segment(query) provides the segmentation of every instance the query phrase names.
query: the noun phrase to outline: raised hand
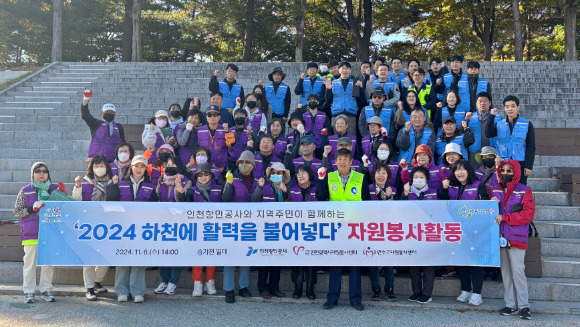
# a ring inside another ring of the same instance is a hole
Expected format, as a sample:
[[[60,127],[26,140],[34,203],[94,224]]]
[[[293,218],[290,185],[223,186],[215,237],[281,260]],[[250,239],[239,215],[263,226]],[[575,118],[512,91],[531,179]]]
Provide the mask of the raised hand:
[[[306,77],[306,74],[304,73],[303,72],[300,76],[300,77],[303,81]]]
[[[46,205],[41,201],[37,201],[33,203],[33,209],[34,211],[38,211],[43,207]]]
[[[411,123],[412,122],[409,121],[405,122],[405,130],[406,132],[410,132],[411,124]]]
[[[287,188],[285,184],[282,182],[280,183],[279,184],[280,190],[284,192],[287,192]]]
[[[363,86],[362,80],[361,82],[360,80],[356,82],[356,86],[360,87],[361,89]]]
[[[224,130],[228,131],[229,130],[229,126],[228,123],[223,123],[222,125]]]
[[[82,182],[82,178],[81,176],[77,176],[75,179],[75,187],[79,188],[80,186],[81,188]]]
[[[332,152],[332,146],[330,145],[325,145],[324,148],[323,156],[326,157]]]
[[[461,124],[464,129],[468,128],[468,122],[465,120],[464,119],[461,123]]]
[[[214,72],[214,76],[219,77],[221,73],[219,70],[215,70]]]
[[[367,155],[363,155],[361,158],[364,167],[368,167],[370,162],[370,161]]]
[[[387,197],[389,197],[390,199],[391,195],[392,197],[393,191],[391,187],[387,187],[386,191]]]
[[[249,147],[253,148],[254,146],[254,141],[251,139],[250,138],[247,142],[247,147]]]
[[[226,182],[229,184],[233,184],[233,174],[230,172],[232,171],[228,171],[225,176],[226,178]]]
[[[446,179],[441,182],[442,186],[444,189],[448,189],[450,184],[450,181],[447,179]]]
[[[265,183],[265,180],[262,176],[258,181],[258,185],[259,187],[263,187]]]
[[[118,175],[114,175],[112,178],[113,185],[114,184],[118,184],[119,179]]]
[[[383,137],[387,136],[388,132],[387,134],[387,129],[385,127],[381,127],[381,134]]]
[[[324,167],[320,167],[322,168],[319,168],[317,172],[319,180],[324,180],[324,179],[326,175],[327,169]]]
[[[408,164],[407,163],[406,159],[404,158],[402,158],[399,164],[400,167],[404,169],[407,169]]]
[[[490,111],[492,115],[496,116],[498,113],[498,109],[496,108],[492,108],[494,109],[490,109],[492,110]]]
[[[404,195],[407,196],[409,195],[410,191],[410,185],[411,184],[408,183],[404,184]]]
[[[467,112],[464,119],[467,121],[468,121],[473,117],[473,113],[472,112],[468,112],[468,114]]]
[[[321,135],[326,135],[328,134],[328,130],[326,127],[321,130]]]

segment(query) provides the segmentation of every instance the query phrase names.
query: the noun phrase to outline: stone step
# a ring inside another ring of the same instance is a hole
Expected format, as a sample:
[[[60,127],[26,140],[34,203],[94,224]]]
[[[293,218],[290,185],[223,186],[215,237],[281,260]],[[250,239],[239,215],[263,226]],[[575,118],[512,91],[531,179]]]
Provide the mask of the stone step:
[[[26,183],[30,183],[30,177],[31,179],[30,170],[30,164],[27,170],[18,170],[12,171],[8,170],[0,170],[0,183],[9,182],[19,182],[24,183],[22,186]],[[65,170],[59,171],[53,170],[49,165],[49,169],[51,169],[51,178],[55,181],[61,181],[65,182],[72,181],[78,176],[82,176],[86,175],[86,169],[82,170]]]
[[[567,206],[572,205],[572,202],[570,194],[566,192],[533,192],[534,197],[536,205],[540,205],[563,206]]]
[[[540,220],[545,222],[556,221],[573,221],[580,222],[580,207],[574,206],[544,206],[536,204],[536,210],[534,218],[534,221]]]
[[[560,179],[554,178],[528,178],[527,185],[535,192],[550,192],[560,190],[561,184]]]
[[[542,257],[565,257],[580,258],[580,239],[573,239],[551,238],[541,237],[542,249]],[[580,274],[580,272],[577,273]]]
[[[528,278],[530,300],[559,301],[567,301],[576,302],[580,301],[580,280],[576,279],[554,278]],[[83,286],[82,269],[78,268],[55,268],[53,284],[76,285]],[[0,284],[17,284],[22,282],[22,263],[1,262],[0,267]],[[456,296],[460,293],[459,278],[440,279],[436,278],[433,297]],[[411,294],[411,285],[407,274],[401,273],[401,277],[395,277],[395,293],[399,298],[399,302]],[[483,298],[494,298],[499,299],[503,298],[503,284],[498,282],[485,281],[483,286],[482,293]],[[280,289],[289,296],[294,289],[294,285],[291,279],[291,270],[283,267],[280,282]],[[146,282],[148,289],[148,293],[159,284],[159,275],[157,270],[148,270],[146,274]],[[186,288],[191,290],[192,286],[191,274],[185,266],[182,271],[180,280],[177,285],[180,289]],[[318,275],[318,282],[316,286],[316,292],[326,293],[328,289],[328,273]],[[250,276],[249,290],[257,295],[257,271],[251,271]],[[363,275],[361,279],[363,293],[368,295],[372,292],[368,276]],[[216,276],[216,287],[220,292],[223,288],[223,275],[221,267],[217,267]],[[110,270],[107,274],[103,284],[107,286],[114,286],[114,270]],[[342,289],[348,289],[348,274],[343,274]]]
[[[576,257],[542,257],[542,276],[548,277],[561,278],[571,278],[580,279],[580,258]]]
[[[547,166],[543,166],[535,165],[533,168],[533,178],[528,178],[528,182],[529,182],[534,179],[539,178],[552,178],[553,174],[552,172],[552,168]]]
[[[537,220],[539,221],[534,221],[540,237],[552,238],[575,239],[580,239],[580,222],[574,221],[551,221]]]
[[[17,194],[20,190],[25,184],[26,183],[20,182],[3,182],[2,184],[2,188],[0,191],[0,195],[13,195]],[[68,180],[64,181],[67,192],[70,195],[72,191],[74,184],[74,179],[72,180]],[[85,175],[80,175],[83,176]]]

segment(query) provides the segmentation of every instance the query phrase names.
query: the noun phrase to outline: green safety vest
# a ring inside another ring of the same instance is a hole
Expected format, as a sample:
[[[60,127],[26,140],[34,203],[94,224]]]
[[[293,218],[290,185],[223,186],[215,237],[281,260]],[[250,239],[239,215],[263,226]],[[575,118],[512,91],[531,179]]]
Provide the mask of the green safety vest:
[[[431,85],[427,84],[426,83],[426,88],[420,90],[422,91],[418,92],[418,96],[420,101],[421,106],[423,106],[426,104],[426,100],[425,99],[426,95],[430,94],[431,90]],[[411,90],[417,91],[414,85],[410,85],[408,88],[409,92]]]
[[[329,189],[330,201],[362,201],[362,191],[364,175],[355,171],[351,171],[351,173],[346,185],[344,188],[338,171],[335,171],[328,174],[328,181]]]

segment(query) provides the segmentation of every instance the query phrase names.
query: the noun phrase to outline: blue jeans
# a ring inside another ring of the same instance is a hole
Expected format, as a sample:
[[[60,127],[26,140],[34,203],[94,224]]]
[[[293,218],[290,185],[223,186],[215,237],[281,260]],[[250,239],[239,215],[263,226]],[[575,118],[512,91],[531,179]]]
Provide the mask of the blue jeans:
[[[389,294],[393,294],[394,286],[394,267],[384,267],[384,275],[385,283],[384,292]],[[373,292],[376,293],[380,293],[381,289],[379,277],[379,267],[369,267],[369,275]]]
[[[128,266],[120,267],[116,267],[115,280],[115,292],[119,295],[128,295],[130,294],[134,296],[143,295],[145,294],[146,290],[145,273],[146,267],[126,267]]]
[[[177,284],[179,280],[181,271],[181,267],[160,267],[158,268],[161,281],[164,283],[166,283],[171,282],[169,283]]]
[[[360,267],[349,267],[349,295],[350,303],[359,303],[362,301],[361,278]],[[339,300],[341,289],[342,271],[342,267],[330,267],[329,285],[328,289],[327,300],[335,302]]]
[[[235,288],[235,266],[224,267],[223,282],[223,287],[224,291],[233,291]],[[239,287],[240,289],[248,287],[249,283],[249,277],[250,269],[249,265],[244,267],[239,267]]]

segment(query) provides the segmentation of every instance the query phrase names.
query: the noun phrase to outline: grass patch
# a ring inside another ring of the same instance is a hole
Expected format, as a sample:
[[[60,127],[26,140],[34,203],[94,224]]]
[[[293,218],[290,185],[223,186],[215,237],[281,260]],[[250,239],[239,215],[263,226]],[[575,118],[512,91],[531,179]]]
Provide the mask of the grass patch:
[[[0,85],[0,91],[4,90],[5,89],[15,83],[29,76],[37,71],[44,67],[27,67],[27,71],[29,69],[31,70],[27,73],[19,77],[7,80],[5,82],[1,82]]]

